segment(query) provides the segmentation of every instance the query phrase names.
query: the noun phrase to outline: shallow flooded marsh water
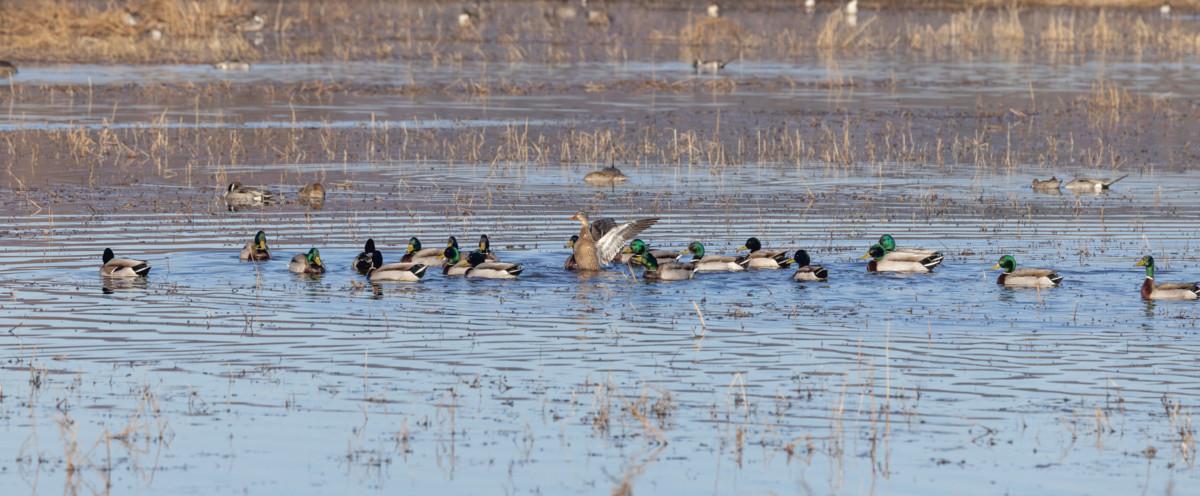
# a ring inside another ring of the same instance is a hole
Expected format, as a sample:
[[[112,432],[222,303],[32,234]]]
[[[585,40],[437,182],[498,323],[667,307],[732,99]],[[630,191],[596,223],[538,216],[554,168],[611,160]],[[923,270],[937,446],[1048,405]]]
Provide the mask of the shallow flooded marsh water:
[[[473,63],[263,63],[245,74],[219,75],[201,66],[31,66],[4,93],[0,258],[0,429],[0,483],[9,493],[210,494],[221,492],[312,494],[380,492],[546,494],[962,494],[964,486],[984,494],[1191,494],[1197,486],[1195,424],[1200,307],[1188,302],[1142,302],[1140,255],[1155,254],[1161,280],[1200,280],[1196,217],[1194,57],[1083,56],[1066,60],[920,55],[887,61],[871,50],[827,60],[771,54],[701,77],[671,56],[637,51],[629,61]],[[680,249],[698,239],[713,253],[731,253],[752,235],[771,248],[805,249],[832,274],[828,283],[793,283],[790,270],[702,275],[691,281],[647,284],[619,265],[592,277],[562,271],[575,210],[621,219],[660,218],[642,237],[654,248]],[[435,247],[452,235],[468,247],[486,233],[502,258],[527,267],[516,281],[475,281],[430,274],[420,283],[371,285],[349,267],[368,237],[393,261],[412,235]],[[859,256],[882,233],[947,255],[932,275],[868,274]],[[1000,289],[989,267],[1003,254],[1065,275],[1062,287],[1041,291]],[[1033,177],[1124,176],[1105,194],[1039,194],[1028,187]],[[285,193],[282,205],[231,211],[218,198],[233,179]],[[96,272],[104,247],[154,265],[145,281],[105,281]],[[288,258],[317,246],[330,271],[316,279],[287,272]],[[276,259],[262,263],[238,262],[238,249],[260,229],[266,230]],[[632,178],[613,188],[587,186],[582,175],[613,162]],[[330,190],[320,210],[297,204],[295,190],[318,179]],[[464,89],[481,76],[516,81],[488,95]],[[1122,96],[1102,105],[1108,87]]]

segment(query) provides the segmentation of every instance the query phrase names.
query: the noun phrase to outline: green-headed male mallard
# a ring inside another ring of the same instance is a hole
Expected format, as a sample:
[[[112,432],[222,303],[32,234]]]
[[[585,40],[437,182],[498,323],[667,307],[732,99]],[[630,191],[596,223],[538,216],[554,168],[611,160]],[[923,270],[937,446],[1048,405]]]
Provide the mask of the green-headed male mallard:
[[[467,256],[467,261],[470,266],[466,271],[464,275],[469,278],[508,279],[516,279],[523,271],[523,266],[519,264],[499,262],[487,262],[485,254],[473,251]]]
[[[783,268],[788,266],[788,255],[786,251],[778,250],[764,250],[760,241],[755,237],[750,237],[744,245],[738,248],[739,252],[749,250],[747,268],[756,269],[776,269]]]
[[[1017,269],[1015,258],[1010,255],[1004,255],[991,268],[995,270],[1003,270],[996,282],[1007,287],[1024,287],[1047,288],[1058,286],[1063,281],[1063,276],[1050,269],[1028,268]]]
[[[306,254],[298,254],[293,257],[289,264],[289,271],[296,273],[311,274],[309,275],[323,274],[325,271],[325,267],[322,262],[318,250],[314,247],[309,250]]]
[[[469,262],[461,257],[461,253],[458,247],[454,246],[447,246],[443,251],[443,276],[464,276],[472,267]]]
[[[630,263],[635,255],[641,252],[639,250],[646,248],[643,246],[639,247],[637,243],[645,243],[640,240],[635,239],[629,245],[625,246],[615,260],[617,263],[626,264]],[[649,253],[656,257],[659,264],[678,261],[682,256],[682,254],[673,250],[659,250],[650,250]]]
[[[884,260],[895,261],[925,262],[929,260],[936,260],[935,266],[941,263],[944,257],[939,251],[917,248],[897,248],[895,240],[890,234],[883,234],[879,239],[878,244],[885,252]]]
[[[695,265],[697,272],[731,272],[744,271],[749,264],[750,260],[749,256],[729,256],[715,255],[706,253],[705,245],[698,241],[693,241],[688,246],[680,255],[691,253],[692,257],[691,263]]]
[[[400,262],[411,263],[419,263],[431,267],[442,267],[444,260],[442,257],[443,249],[435,248],[422,248],[422,244],[417,237],[411,237],[407,246],[407,250]],[[452,236],[448,239],[447,246],[458,246],[456,238]]]
[[[622,249],[626,241],[633,238],[656,223],[658,218],[641,219],[618,225],[613,219],[607,218],[590,221],[588,216],[583,212],[578,212],[569,219],[581,222],[581,228],[577,238],[572,243],[573,255],[566,263],[566,267],[574,266],[577,271],[600,271],[601,267],[610,263]]]
[[[267,245],[265,232],[261,230],[256,233],[255,237],[244,246],[239,255],[240,260],[245,261],[265,261],[270,259],[270,253]]]
[[[828,277],[828,270],[819,265],[811,265],[811,260],[809,254],[804,250],[799,248],[795,253],[791,260],[798,266],[792,279],[798,282],[821,281],[827,281]]]
[[[103,277],[122,278],[145,277],[149,272],[151,268],[146,261],[131,259],[116,258],[112,250],[107,247],[102,256],[102,260],[103,264],[100,268],[100,273]]]
[[[692,263],[669,262],[660,264],[657,258],[652,255],[645,243],[640,240],[633,240],[638,247],[638,251],[630,262],[640,265],[644,268],[643,278],[652,281],[656,280],[667,281],[687,280],[693,278],[697,267]]]
[[[490,238],[485,234],[480,236],[477,252],[481,253],[485,255],[486,260],[491,261],[499,261],[498,257],[490,247]],[[454,248],[458,248],[456,244]]]
[[[376,249],[373,239],[368,238],[364,246],[363,252],[357,255],[352,265],[358,274],[366,275],[370,274],[372,270],[376,269],[384,265],[382,253]]]
[[[920,260],[902,260],[885,258],[887,253],[881,245],[875,244],[869,247],[869,251],[859,259],[871,259],[867,265],[867,272],[890,272],[913,273],[929,273],[942,261],[940,254],[932,255]]]
[[[1146,276],[1140,290],[1142,298],[1150,300],[1156,299],[1173,300],[1194,300],[1200,298],[1200,284],[1194,283],[1155,283],[1154,277],[1155,269],[1155,262],[1153,256],[1145,255],[1134,265],[1145,267]]]

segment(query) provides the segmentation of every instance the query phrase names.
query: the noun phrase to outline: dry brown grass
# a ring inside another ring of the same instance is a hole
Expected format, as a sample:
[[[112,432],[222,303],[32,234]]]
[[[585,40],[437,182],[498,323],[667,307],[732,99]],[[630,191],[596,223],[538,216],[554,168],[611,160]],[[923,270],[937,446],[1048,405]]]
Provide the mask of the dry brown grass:
[[[142,17],[136,26],[128,26],[122,20],[126,10],[113,4],[100,4],[78,0],[58,0],[47,2],[32,0],[9,0],[0,12],[0,55],[18,60],[82,62],[211,61],[229,58],[253,59],[255,53],[250,44],[232,26],[233,19],[246,15],[250,10],[246,2],[239,0],[199,0],[188,2],[165,0],[148,0],[129,2],[126,8]],[[164,35],[161,40],[153,40],[147,34],[152,30],[158,30]]]

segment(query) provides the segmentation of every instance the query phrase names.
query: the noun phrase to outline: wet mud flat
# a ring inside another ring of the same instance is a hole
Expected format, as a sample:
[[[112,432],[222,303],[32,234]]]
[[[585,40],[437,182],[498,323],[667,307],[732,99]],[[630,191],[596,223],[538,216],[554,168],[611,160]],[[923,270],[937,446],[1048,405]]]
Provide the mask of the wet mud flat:
[[[910,11],[884,12],[835,52],[800,55],[767,42],[717,76],[692,74],[682,47],[628,41],[638,23],[613,23],[612,32],[591,31],[561,60],[508,60],[498,34],[456,38],[448,50],[482,47],[473,57],[301,63],[276,55],[243,74],[220,74],[196,63],[121,69],[32,66],[0,92],[0,207],[0,309],[0,447],[0,481],[15,494],[52,492],[155,493],[389,491],[619,494],[660,492],[954,494],[967,483],[989,493],[1188,494],[1196,484],[1197,306],[1186,302],[1143,303],[1138,256],[1155,253],[1163,280],[1196,279],[1195,109],[1191,51],[1151,39],[1143,54],[1040,47],[1037,52],[925,51],[909,37],[899,50],[883,42],[915,22]],[[703,275],[689,282],[646,284],[619,267],[589,278],[561,270],[579,209],[623,219],[660,217],[642,237],[654,247],[679,249],[699,239],[714,253],[730,253],[752,235],[771,247],[804,248],[832,272],[828,283],[796,284],[789,270]],[[452,234],[466,246],[486,232],[503,259],[527,266],[517,281],[476,281],[431,274],[419,284],[369,284],[349,264],[369,236],[394,261],[411,235],[438,247]],[[859,256],[885,231],[905,245],[939,249],[947,261],[929,275],[868,274]],[[1000,289],[988,268],[1002,254],[1064,274],[1064,286],[1042,291]],[[1076,32],[1097,33],[1092,11],[1035,10],[1017,13],[1027,32],[1021,46],[1040,44],[1049,26],[1074,14]],[[1033,177],[1125,176],[1104,194],[1042,193],[1029,188]],[[230,211],[219,197],[230,180],[283,192],[281,205]],[[154,265],[145,281],[104,281],[96,272],[104,247]],[[285,260],[315,245],[331,270],[319,279],[290,274]],[[259,228],[268,231],[276,260],[240,263],[236,253]],[[792,18],[756,6],[730,18],[764,33]],[[587,186],[582,175],[612,163],[632,177],[616,187]],[[320,210],[298,204],[295,191],[316,180],[329,190]],[[921,20],[937,25],[1005,19],[1001,9],[973,21],[940,11]],[[1148,19],[1143,22],[1189,34],[1192,21]],[[629,47],[633,60],[606,60],[611,43]],[[1117,11],[1108,20],[1136,25],[1137,14]],[[814,31],[834,20],[824,11],[810,22]]]

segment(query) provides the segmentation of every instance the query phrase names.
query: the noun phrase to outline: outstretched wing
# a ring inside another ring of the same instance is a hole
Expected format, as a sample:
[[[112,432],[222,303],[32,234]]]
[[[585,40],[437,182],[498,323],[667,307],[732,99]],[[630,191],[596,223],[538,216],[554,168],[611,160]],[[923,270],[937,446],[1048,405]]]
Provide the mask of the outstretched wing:
[[[602,218],[590,222],[590,228],[593,240],[598,240],[604,237],[603,236],[618,226],[614,219],[610,218]]]
[[[660,219],[656,218],[649,218],[641,219],[619,225],[613,228],[596,241],[596,247],[597,255],[601,264],[609,264],[621,250],[625,243],[653,225]]]

